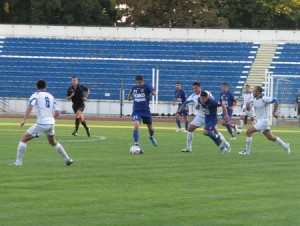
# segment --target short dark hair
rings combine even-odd
[[[42,80],[38,80],[36,84],[37,88],[40,89],[45,89],[47,85],[46,82],[47,81]]]
[[[203,97],[208,97],[208,93],[204,91],[202,92],[201,92],[200,96]]]
[[[244,85],[250,87],[250,85],[248,84]]]
[[[194,82],[193,85],[194,86],[195,85],[200,87],[202,85],[198,82]]]
[[[256,86],[256,90],[260,93],[262,93],[262,87],[260,86]]]
[[[143,80],[143,76],[141,75],[136,75],[136,76],[135,80],[138,81],[142,81]]]
[[[181,83],[178,81],[175,83],[180,85]]]
[[[74,78],[78,78],[76,76],[72,76],[72,80]]]
[[[224,82],[221,84],[224,85],[228,86],[228,83]]]

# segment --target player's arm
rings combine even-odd
[[[233,96],[233,105],[230,107],[228,108],[231,110],[233,110],[235,106],[236,106],[238,102],[237,98],[234,98]]]
[[[246,105],[246,110],[249,111],[250,111],[253,105],[253,101],[249,102],[247,102]]]
[[[177,101],[176,95],[173,100],[173,101],[172,105],[175,106]]]
[[[278,103],[277,99],[274,98],[272,102],[274,103],[273,113],[272,111],[272,113],[273,117],[277,118],[280,116],[276,115],[276,110],[277,112],[279,105],[279,101]]]
[[[88,96],[90,95],[90,89],[87,88],[86,92],[85,90],[85,95],[82,99],[83,101],[87,101]]]
[[[184,102],[177,111],[178,112],[180,112],[186,108],[186,106],[193,100],[188,100]]]
[[[155,90],[153,90],[152,93],[152,95],[156,96],[157,94],[158,96],[158,92]]]
[[[55,120],[60,114],[60,111],[58,110],[56,111],[55,111],[53,116]]]
[[[75,91],[71,91],[69,88],[67,95],[67,99],[70,100],[71,100],[74,95],[75,95]]]
[[[29,116],[33,109],[33,105],[29,105],[26,110],[26,112],[23,118],[23,120],[20,124],[19,127],[22,127],[26,122]]]
[[[221,105],[223,111],[223,115],[225,119],[225,120],[229,120],[229,118],[226,105],[224,104]]]
[[[133,93],[133,90],[131,88],[128,95],[128,101],[131,101],[132,100],[131,97]]]

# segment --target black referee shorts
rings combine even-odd
[[[78,110],[82,112],[83,112],[85,108],[85,105],[73,105],[72,107],[75,114]]]

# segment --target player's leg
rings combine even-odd
[[[176,132],[181,132],[181,124],[180,117],[180,113],[176,113],[175,116],[177,126],[178,130],[177,128]]]
[[[83,125],[86,131],[88,137],[90,137],[90,129],[87,125],[83,114],[84,109],[85,109],[83,105],[80,109],[81,112],[80,117],[81,124]]]
[[[54,134],[55,134],[54,131],[54,126],[52,126],[50,130],[47,132],[47,136],[49,144],[53,146],[57,151],[64,159],[66,163],[67,166],[71,165],[73,162],[73,161],[67,154],[64,148],[61,144],[56,141]]]
[[[188,120],[188,110],[183,110],[184,121],[185,123],[185,128],[184,132],[187,132],[188,130],[189,123]]]
[[[278,137],[273,135],[271,131],[270,130],[266,130],[262,133],[267,137],[268,140],[275,142],[279,145],[286,151],[289,153],[287,154],[290,154],[290,150],[289,143],[286,143],[283,141]]]
[[[193,133],[196,129],[205,124],[205,120],[204,117],[199,117],[201,116],[197,115],[196,116],[193,120],[189,125],[187,131],[186,144],[186,148],[182,149],[182,152],[192,152],[192,151]]]
[[[35,138],[39,137],[40,133],[38,128],[36,124],[32,126],[21,136],[20,141],[17,148],[17,155],[16,160],[15,162],[10,164],[10,165],[17,166],[22,166],[23,161],[23,157],[26,151],[27,146],[27,142],[34,138]]]
[[[229,120],[225,120],[225,119],[222,115],[222,119],[221,124],[227,128],[227,130],[231,137],[231,138],[229,139],[234,140],[236,139],[233,133],[232,128],[236,126],[237,125],[232,125],[230,119],[231,121],[231,116],[228,117],[230,117]]]
[[[217,133],[214,132],[218,130],[216,128],[217,120],[214,122],[212,122],[206,123],[205,127],[203,131],[203,134],[213,140],[213,141],[220,149],[221,153],[223,153],[227,152],[227,150],[224,143],[222,141],[221,136]]]
[[[27,142],[32,139],[35,138],[30,134],[26,132],[26,133],[22,135],[17,148],[17,152],[16,161],[10,164],[10,165],[15,166],[22,166],[23,161],[23,157],[26,151],[27,147]]]
[[[246,115],[244,111],[243,110],[240,114],[240,119],[238,129],[239,129],[239,133],[240,133],[244,125],[245,115]]]
[[[73,105],[72,108],[73,106],[73,110],[75,114],[75,128],[72,134],[72,135],[77,136],[78,134],[78,130],[80,122],[81,112],[78,107]]]
[[[219,135],[223,145],[226,147],[227,151],[227,152],[231,152],[231,147],[230,143],[226,141],[225,137],[223,136],[221,132],[219,132],[217,128],[216,128],[214,132],[214,133]]]
[[[252,134],[259,131],[265,130],[266,126],[263,124],[266,124],[262,121],[259,122],[247,129],[246,134],[246,146],[244,151],[239,152],[239,154],[245,156],[250,155],[251,148],[253,137],[252,139]]]
[[[139,127],[141,119],[141,118],[138,114],[134,114],[133,112],[132,116],[133,126],[133,134],[134,144],[135,146],[139,146]]]
[[[154,129],[152,123],[152,116],[148,116],[150,117],[142,117],[143,121],[143,123],[147,125],[148,130],[149,134],[149,138],[151,142],[153,145],[154,146],[158,146],[157,142],[154,136]]]

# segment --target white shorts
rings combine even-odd
[[[263,132],[267,130],[270,130],[269,121],[268,119],[262,119],[264,120],[259,120],[253,125],[256,130],[262,133]]]
[[[255,116],[254,111],[255,110],[245,111],[241,110],[240,115],[241,116],[246,116],[246,115],[250,117],[254,117]]]
[[[46,134],[48,136],[54,136],[55,132],[54,129],[54,125],[42,125],[36,124],[32,126],[27,130],[27,133],[34,137],[38,138],[41,134]]]
[[[205,118],[198,115],[196,115],[196,116],[190,124],[191,124],[197,127],[204,126],[205,124]]]

